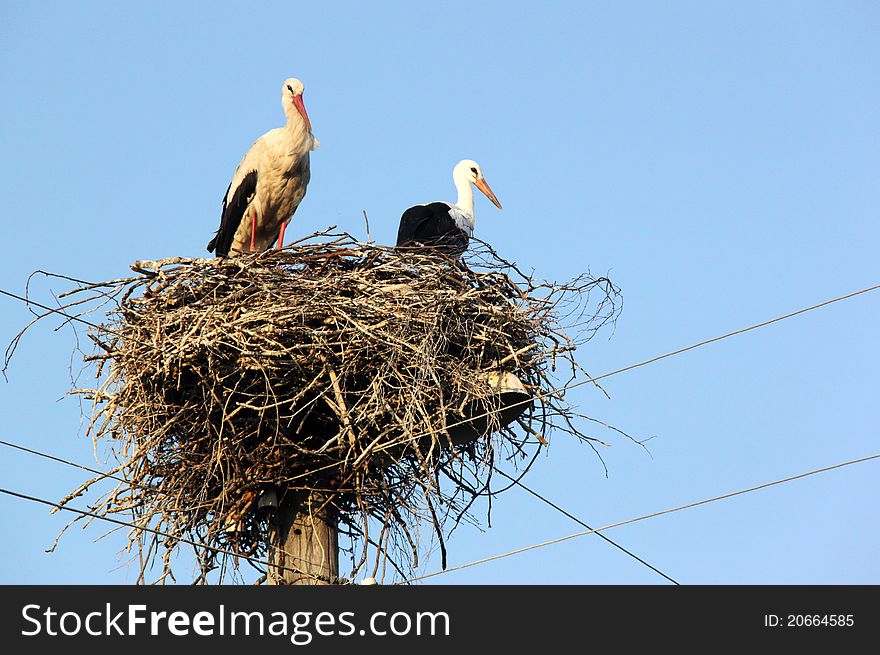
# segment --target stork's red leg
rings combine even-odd
[[[283,243],[286,226],[286,222],[282,222],[280,227],[279,234],[277,241],[276,248],[279,249],[283,247]]]
[[[254,210],[252,214],[252,225],[250,245],[250,250],[252,253],[256,251],[255,246],[255,237],[257,220],[256,211]]]

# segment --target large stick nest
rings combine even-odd
[[[194,541],[202,582],[210,571],[237,562],[234,552],[252,560],[266,558],[266,524],[256,502],[267,490],[316,498],[336,515],[350,546],[351,572],[384,576],[389,560],[399,578],[414,567],[424,546],[416,527],[427,524],[445,553],[443,538],[488,488],[494,463],[504,457],[525,470],[556,427],[587,441],[564,394],[581,371],[573,356],[575,348],[616,315],[618,292],[608,279],[585,275],[563,285],[536,281],[483,246],[476,246],[465,265],[439,253],[400,250],[359,243],[347,235],[321,233],[283,250],[231,259],[172,259],[134,264],[136,276],[74,289],[77,310],[90,303],[111,303],[104,324],[89,334],[98,347],[89,359],[96,364],[97,389],[76,389],[94,401],[90,431],[96,442],[111,443],[122,481],[91,506],[102,515],[127,515],[139,527],[157,530],[170,537],[135,528],[128,536],[140,550],[141,579],[155,562],[162,562],[159,581],[172,574],[172,555],[184,539]],[[513,376],[523,384],[516,393],[503,393],[498,381]]]

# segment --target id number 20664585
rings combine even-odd
[[[830,628],[843,627],[850,627],[854,625],[854,614],[771,614],[764,614],[764,626],[773,628],[778,627],[797,627],[801,628],[818,627]]]

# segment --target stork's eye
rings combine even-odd
[[[473,167],[472,166],[471,171],[476,175],[477,173],[477,169]]]
[[[288,92],[289,90],[292,94],[293,93],[293,89],[291,85],[288,84],[287,86]]]

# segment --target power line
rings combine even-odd
[[[590,534],[598,533],[602,531],[671,513],[707,504],[817,474],[829,471],[847,466],[880,458],[880,453],[873,455],[848,461],[803,473],[703,500],[607,525],[600,528],[592,529],[572,534],[514,550],[509,552],[480,559],[475,561],[405,580],[397,584],[407,584],[496,560]]]
[[[734,336],[772,324],[837,302],[879,289],[880,284],[825,301],[772,319],[713,338],[634,364],[580,382],[572,387],[596,381],[670,357]]]
[[[215,547],[181,537],[177,537],[151,528],[137,525],[82,510],[76,509],[6,490],[0,488],[0,491],[22,498],[44,503],[60,509],[64,509],[124,526],[146,531],[195,546],[205,548],[217,553],[243,558],[253,563],[289,571],[318,579],[318,577],[293,568],[284,566]],[[124,483],[134,484],[124,478],[43,452],[0,439],[0,444],[12,448],[54,461]]]
[[[60,505],[51,502],[29,497],[18,493],[0,489],[10,494],[48,504],[58,508],[78,513],[125,526],[154,533],[158,535],[175,539],[181,542],[211,550],[218,553],[240,557],[254,563],[289,571],[319,579],[312,574],[308,574],[299,570],[240,554],[208,545],[201,542],[196,542],[182,537],[178,537],[147,527],[141,526],[100,515]],[[0,444],[12,448],[57,462],[111,479],[136,486],[141,486],[121,477],[40,451],[0,439]]]
[[[582,526],[593,531],[592,527],[540,494],[516,479],[495,467],[494,472],[499,474],[511,481],[532,495]],[[681,584],[665,573],[600,532],[596,531],[595,534],[613,546],[639,562],[674,584],[677,585]]]
[[[108,478],[123,482],[129,482],[128,480],[103,471],[74,462],[60,458],[56,456],[0,439],[0,444],[12,448],[48,459],[89,472],[100,475],[104,478]]]
[[[76,468],[125,483],[129,481],[115,475],[40,451],[11,442],[0,439],[0,444],[12,448]],[[516,479],[496,468],[495,472],[510,480],[526,491],[574,521],[588,529],[592,528],[579,519]],[[631,557],[643,564],[671,582],[675,584],[679,583],[652,565],[612,540],[603,534],[597,532],[598,536]],[[197,545],[207,548],[211,548],[204,544]]]
[[[0,444],[12,448],[89,472],[111,479],[126,483],[131,482],[121,477],[40,451],[11,442],[0,439]],[[516,479],[496,467],[495,472],[506,478],[543,502],[584,527],[588,529],[593,529],[589,525]],[[646,561],[612,540],[603,534],[597,532],[597,536],[657,573],[674,584],[679,584],[678,582]],[[210,548],[203,544],[198,544],[204,547]]]
[[[102,331],[109,332],[113,332],[109,328],[96,324],[83,318],[66,313],[59,309],[50,307],[27,298],[2,289],[0,289],[0,293],[29,305],[33,305],[40,308],[60,315],[71,320],[77,321]]]
[[[263,566],[286,570],[301,575],[317,579],[324,579],[319,576],[305,572],[295,568],[262,560],[240,553],[211,546],[149,527],[143,526],[72,507],[44,499],[24,494],[0,487],[0,493],[70,512],[94,518],[121,526],[151,533],[183,543],[207,549],[219,554],[227,555],[243,559]]]

